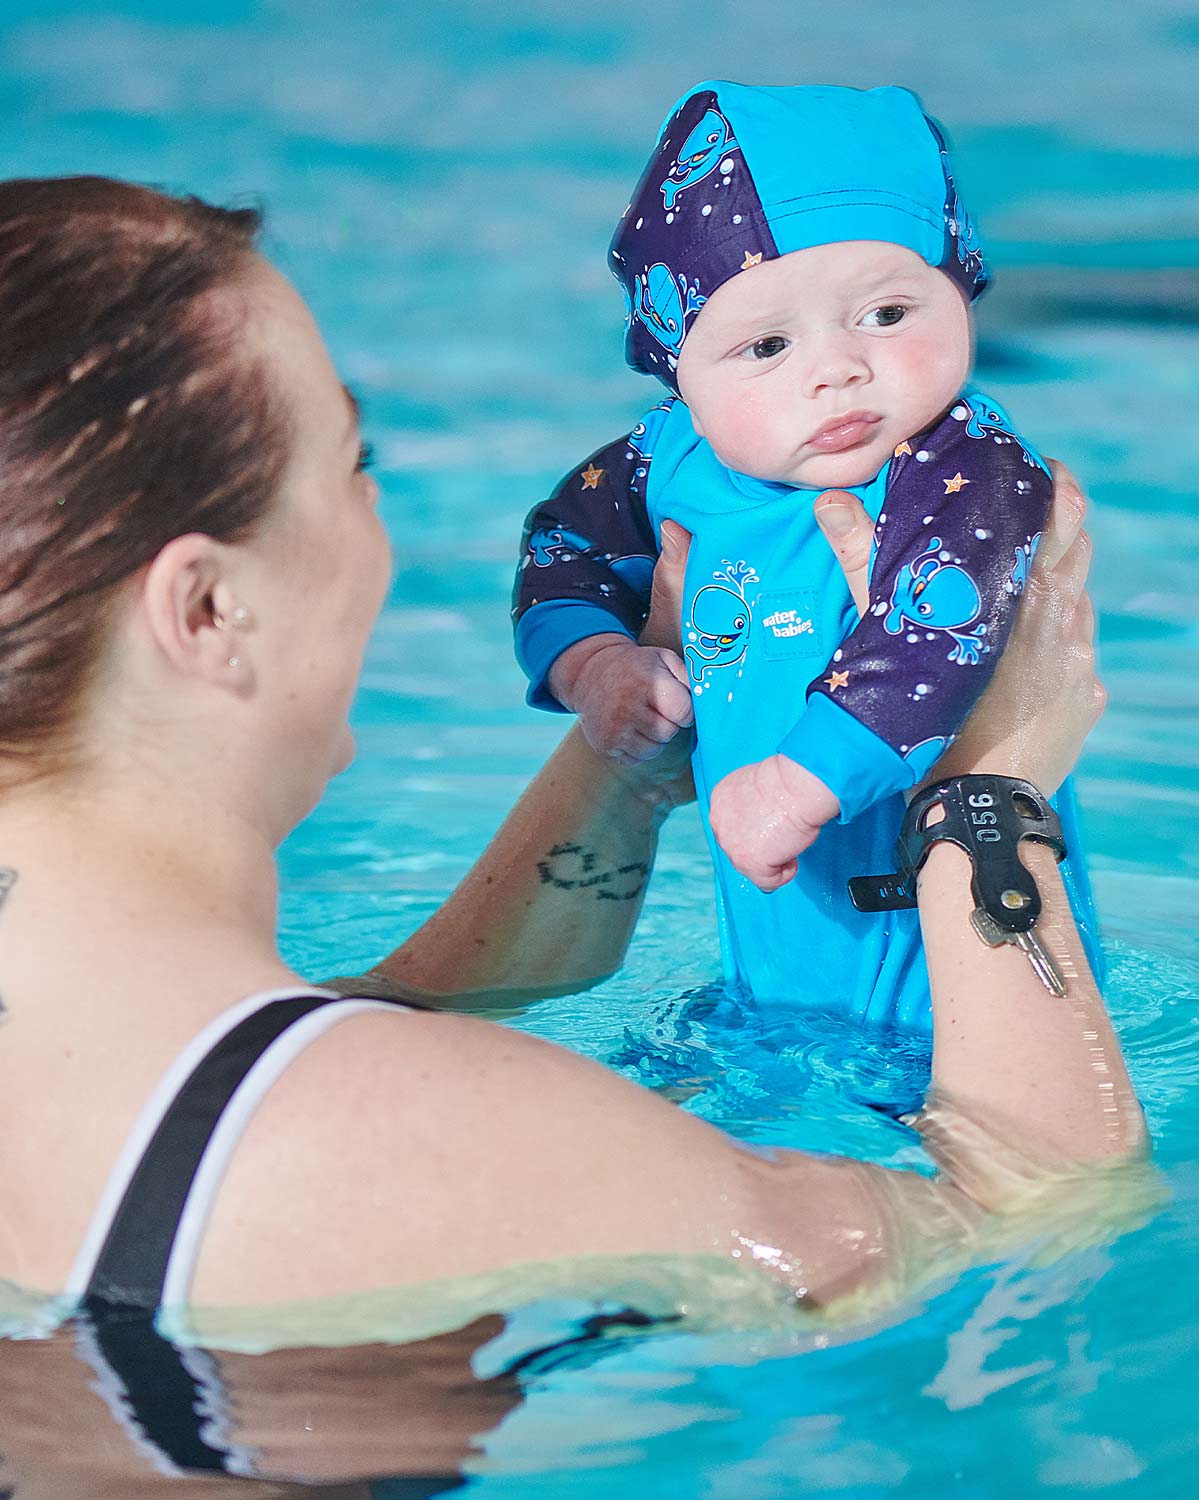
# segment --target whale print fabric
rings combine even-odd
[[[559,654],[577,641],[608,630],[636,637],[646,617],[658,544],[645,505],[645,484],[653,449],[653,437],[666,406],[665,402],[625,436],[598,450],[562,480],[548,500],[533,509],[526,519],[512,605],[518,660],[530,681],[529,702],[534,706],[560,711],[545,682],[550,668]]]
[[[868,611],[808,687],[808,695],[824,695],[876,734],[910,764],[914,780],[926,771],[927,744],[943,750],[952,740],[984,689],[1004,648],[1051,503],[1053,482],[1041,459],[1019,438],[999,404],[974,391],[964,392],[935,426],[900,445],[889,465],[883,507],[876,521]],[[804,731],[783,739],[779,748],[806,764]]]

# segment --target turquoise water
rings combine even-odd
[[[10,0],[0,16],[0,173],[106,172],[268,206],[271,251],[316,306],[341,369],[363,397],[398,559],[395,582],[371,649],[355,716],[361,757],[284,849],[283,941],[288,958],[315,977],[372,963],[438,905],[555,742],[563,724],[527,710],[509,642],[507,599],[520,518],[562,472],[657,398],[620,364],[620,303],[603,263],[607,239],[666,105],[700,77],[909,84],[950,127],[962,182],[1000,275],[981,311],[980,376],[1047,450],[1072,464],[1092,495],[1102,667],[1113,699],[1078,772],[1112,967],[1111,996],[1172,1198],[1145,1229],[1045,1267],[1016,1262],[979,1269],[928,1295],[888,1330],[830,1349],[782,1349],[777,1341],[662,1333],[533,1381],[527,1401],[486,1444],[496,1471],[472,1484],[482,1500],[550,1495],[746,1498],[955,1492],[974,1497],[1100,1489],[1157,1498],[1190,1492],[1199,1478],[1191,1394],[1199,1379],[1193,1264],[1199,1249],[1199,529],[1193,479],[1199,460],[1199,6],[1153,0],[1122,8],[1012,0],[989,16],[930,1],[748,8],[729,0],[565,5],[561,0],[439,4],[114,0],[105,6]],[[612,1063],[752,1141],[845,1149],[898,1165],[918,1159],[911,1136],[869,1102],[900,1105],[919,1091],[928,1062],[921,1047],[881,1047],[829,1023],[787,1024],[721,998],[707,866],[697,819],[684,813],[669,827],[641,929],[624,973],[592,993],[536,1006],[520,1024]]]

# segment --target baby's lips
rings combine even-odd
[[[866,411],[853,411],[828,423],[808,439],[807,446],[822,452],[833,453],[844,451],[857,446],[871,437],[881,418],[879,414]]]

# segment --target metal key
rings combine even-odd
[[[1025,953],[1035,972],[1047,990],[1059,997],[1065,997],[1066,987],[1058,965],[1037,936],[1034,928],[1024,932],[1014,932],[1002,927],[983,907],[973,910],[971,921],[980,938],[990,947],[1013,943]]]

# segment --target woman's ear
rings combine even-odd
[[[172,540],[159,552],[146,571],[142,592],[142,605],[149,634],[159,652],[180,673],[238,691],[247,687],[250,664],[239,633],[248,614],[237,601],[228,575],[229,549],[209,536],[191,532]]]

